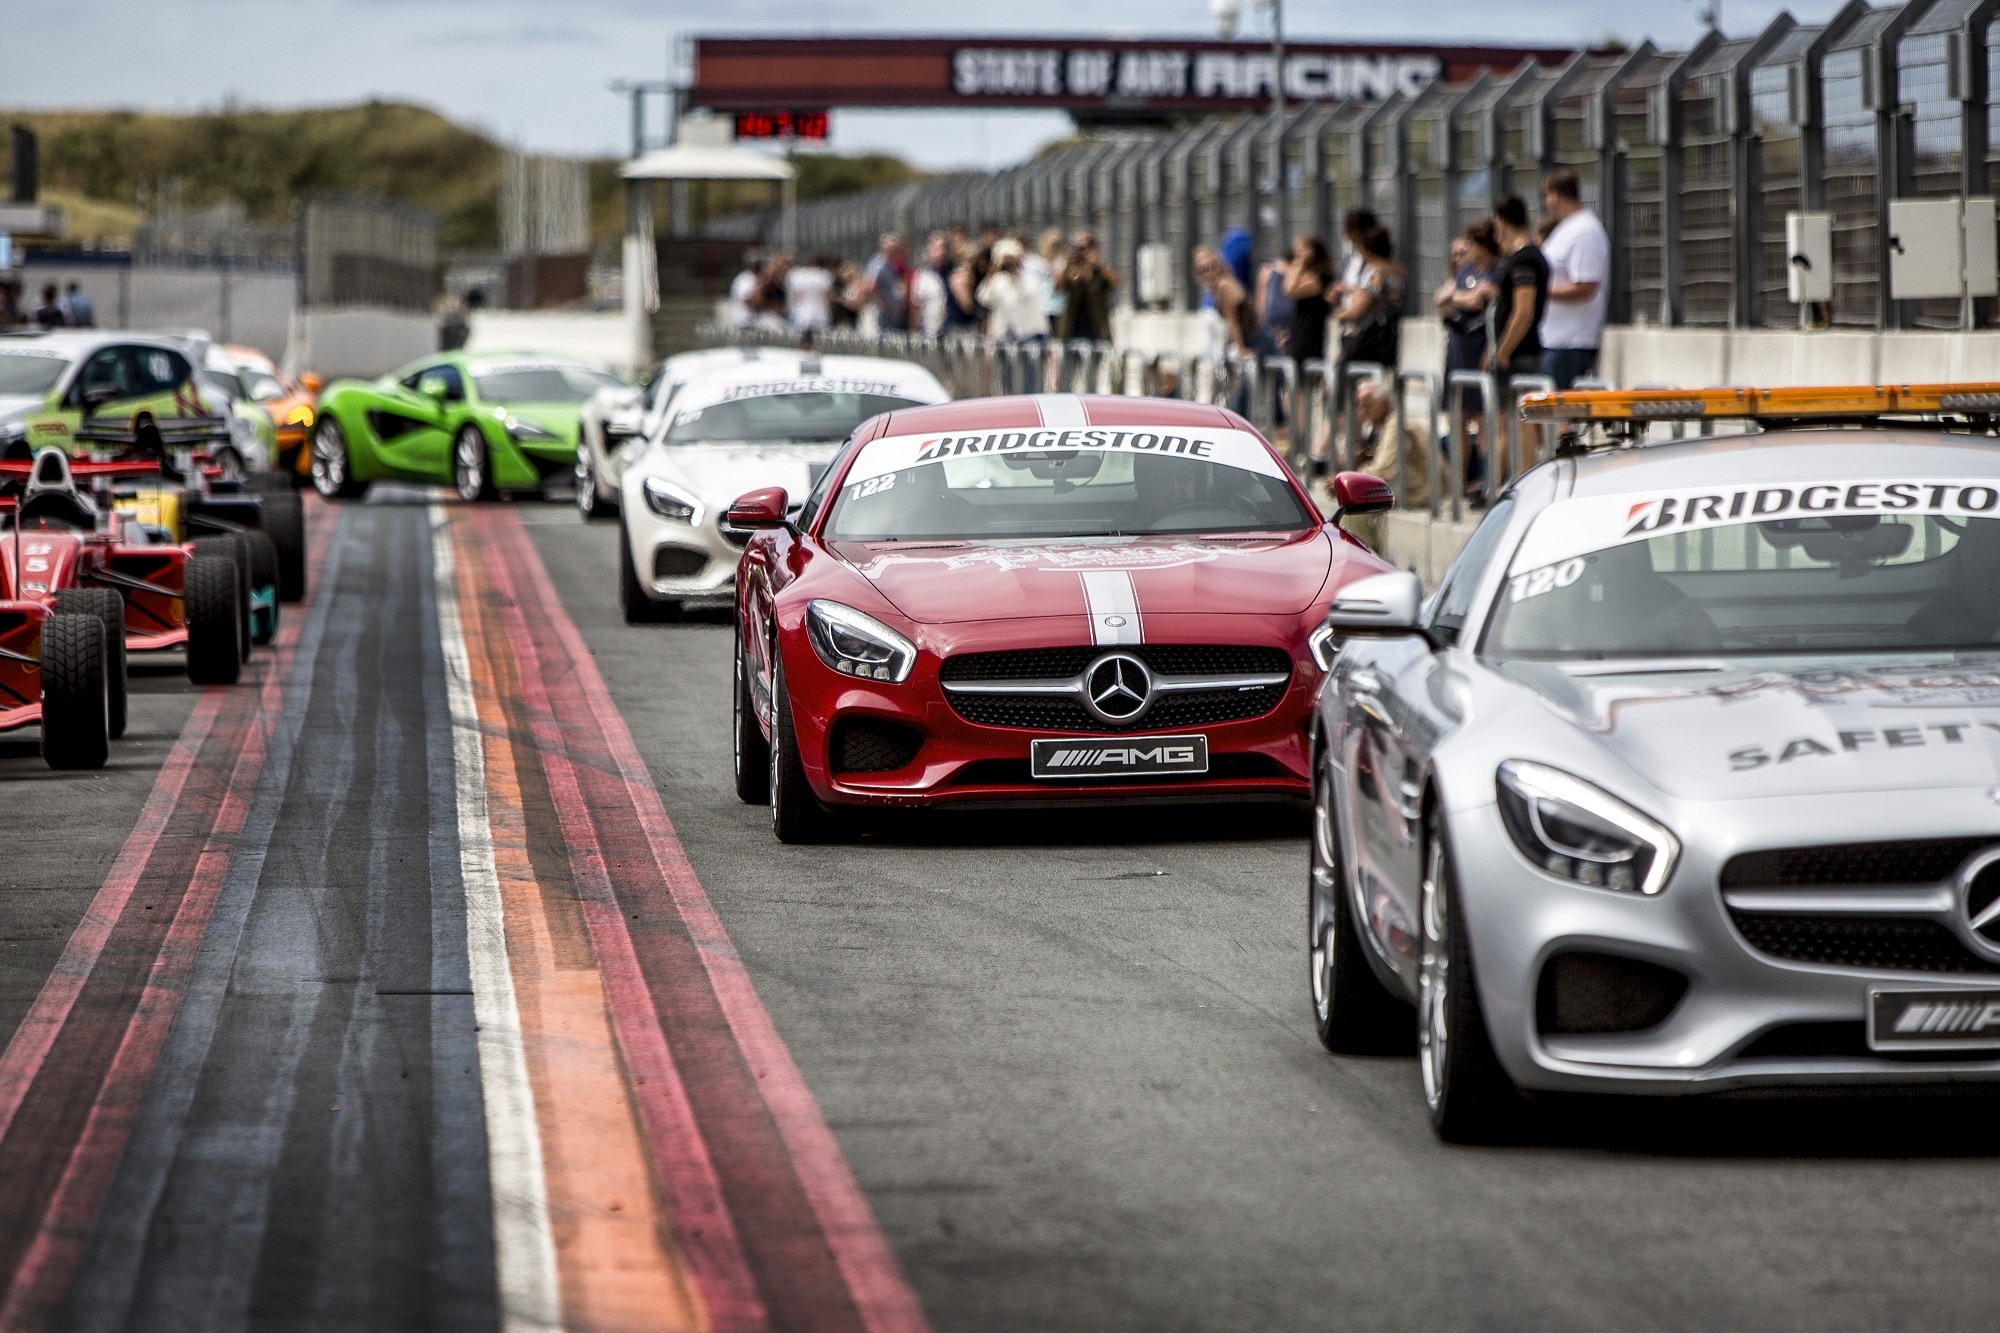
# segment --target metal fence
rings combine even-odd
[[[1613,239],[1612,310],[1616,322],[1723,327],[1797,327],[1806,313],[1786,299],[1786,212],[1833,215],[1834,324],[1887,329],[1994,325],[1994,301],[1895,301],[1888,290],[1890,200],[1990,196],[2000,110],[1992,92],[2000,67],[1999,0],[1920,0],[1876,10],[1853,0],[1825,23],[1802,25],[1783,13],[1761,32],[1732,40],[1712,32],[1685,53],[1639,49],[1579,54],[1560,67],[1523,66],[1411,97],[1308,105],[1286,119],[1275,170],[1267,117],[1087,140],[992,176],[958,175],[800,206],[797,247],[863,261],[885,231],[1092,228],[1129,277],[1141,245],[1168,246],[1176,265],[1165,309],[1186,310],[1198,296],[1188,251],[1233,226],[1251,232],[1259,259],[1281,255],[1293,230],[1334,231],[1341,212],[1364,203],[1391,223],[1415,293],[1442,281],[1447,239],[1510,192],[1535,202],[1538,178],[1559,166],[1575,171]],[[717,224],[718,233],[775,243],[780,227],[773,213],[740,215]]]
[[[1458,522],[1483,505],[1488,486],[1498,496],[1510,479],[1550,455],[1557,442],[1553,433],[1521,422],[1517,403],[1527,393],[1554,390],[1553,381],[1538,375],[1514,376],[1503,394],[1496,376],[1485,372],[1455,371],[1446,384],[1430,371],[1391,369],[1374,363],[1347,363],[1340,379],[1327,361],[1143,352],[1099,341],[999,341],[964,335],[936,337],[909,333],[832,329],[814,335],[813,345],[820,353],[880,356],[917,362],[933,372],[956,399],[1018,393],[1060,392],[1168,398],[1231,408],[1273,441],[1299,476],[1361,467],[1355,396],[1361,383],[1373,381],[1392,394],[1391,418],[1371,449],[1396,461],[1384,477],[1397,495],[1397,506]],[[696,328],[701,346],[798,346],[794,333],[709,323]],[[1577,388],[1614,387],[1604,380],[1579,380]]]
[[[437,214],[416,206],[381,198],[316,194],[305,198],[297,217],[297,251],[300,257],[299,304],[304,307],[376,307],[427,312],[436,300],[441,274],[437,250]]]

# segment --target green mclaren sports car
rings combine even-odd
[[[581,404],[600,388],[622,384],[609,370],[571,359],[523,353],[451,352],[420,360],[376,381],[339,380],[321,390],[312,447],[311,474],[316,489],[328,499],[358,499],[376,479],[449,485],[466,501],[493,499],[503,492],[539,491],[549,482],[573,483]]]

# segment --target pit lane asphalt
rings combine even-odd
[[[1447,1149],[1428,1132],[1412,1057],[1333,1058],[1313,1040],[1303,967],[1304,828],[1297,814],[1233,809],[948,816],[896,822],[850,846],[785,848],[729,788],[729,627],[721,622],[629,628],[615,611],[615,525],[582,525],[567,506],[517,508],[632,731],[688,854],[934,1325],[940,1329],[1987,1327],[2000,1283],[1989,1263],[2000,1171],[1991,1100],[1813,1098],[1760,1103],[1584,1101],[1557,1106],[1536,1143],[1507,1149]],[[408,1290],[407,1327],[484,1325],[482,1189],[462,1172],[483,1150],[458,1088],[433,1100],[372,1057],[356,1071],[395,1155],[328,1153],[316,1118],[287,1129],[315,1147],[309,1155],[228,1126],[269,1119],[270,1108],[231,1107],[226,1065],[213,1068],[194,1106],[200,1153],[181,1165],[192,1200],[229,1198],[261,1171],[273,1203],[327,1225],[242,1243],[245,1271],[183,1275],[257,1287],[256,1326],[356,1328],[351,1311],[323,1300],[328,1275],[363,1277],[399,1243],[427,1252],[440,1279]],[[103,775],[50,775],[22,738],[0,739],[0,793],[8,811],[0,869],[0,1041],[11,1033],[117,853],[196,695],[176,677],[135,680],[134,728]],[[355,523],[324,613],[300,754],[364,721],[385,755],[439,724],[443,703],[408,553],[422,511],[413,507]],[[240,1060],[283,1047],[301,1109],[343,1052],[464,1039],[449,1001],[418,1025],[386,1005],[322,1025],[286,993],[243,991],[240,979],[219,1019],[242,1027]],[[342,823],[317,872],[289,854],[265,865],[257,911],[284,912],[287,875],[364,885],[384,854],[423,867],[422,841],[438,837],[437,774],[407,760],[354,789],[372,818]],[[322,924],[335,935],[371,923],[377,949],[449,950],[450,914],[407,913],[453,886],[420,878],[329,901]],[[335,825],[307,782],[277,817],[274,846],[303,828]],[[260,934],[253,915],[238,961],[283,969],[285,940]],[[154,1280],[175,1276],[176,1255],[154,1239]],[[200,1326],[142,1317],[128,1328]]]

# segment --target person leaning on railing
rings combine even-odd
[[[1432,450],[1429,430],[1420,419],[1406,417],[1404,427],[1406,438],[1400,439],[1393,420],[1393,395],[1385,381],[1369,379],[1357,386],[1354,412],[1356,431],[1349,454],[1355,469],[1386,481],[1393,488],[1400,484],[1399,507],[1409,509],[1428,508],[1431,496],[1429,465]],[[1385,523],[1380,513],[1347,520],[1348,531],[1379,552]]]

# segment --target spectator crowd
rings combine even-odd
[[[1007,235],[990,226],[974,241],[962,227],[930,234],[917,255],[899,233],[884,234],[875,254],[861,267],[832,256],[812,257],[801,263],[782,251],[760,260],[750,256],[730,287],[729,308],[735,326],[810,335],[828,328],[855,328],[870,332],[907,332],[933,336],[965,334],[1032,344],[1057,339],[1109,340],[1111,311],[1120,276],[1103,258],[1092,233],[1048,230],[1033,247],[1023,233]]]
[[[96,314],[93,303],[77,282],[71,281],[60,291],[55,283],[46,283],[41,287],[39,301],[31,307],[24,305],[21,283],[0,272],[0,328],[16,328],[24,325],[41,329],[68,328],[90,328],[96,326]]]
[[[730,314],[736,326],[809,336],[829,328],[973,335],[1034,346],[1049,340],[1110,340],[1113,300],[1121,281],[1089,232],[1046,231],[1037,244],[989,225],[975,241],[962,227],[930,234],[917,254],[900,234],[886,234],[864,267],[827,255],[798,263],[782,252],[746,262],[730,288]],[[1606,228],[1582,200],[1576,174],[1560,169],[1543,179],[1539,221],[1519,196],[1505,197],[1449,244],[1449,275],[1429,297],[1445,331],[1444,372],[1484,370],[1503,376],[1544,375],[1564,390],[1593,373],[1607,316],[1610,250]],[[1388,226],[1367,208],[1356,208],[1343,217],[1343,253],[1337,257],[1319,235],[1297,235],[1284,258],[1254,266],[1252,236],[1236,228],[1191,255],[1212,347],[1233,357],[1327,362],[1332,384],[1345,384],[1347,365],[1399,366],[1402,320],[1409,311],[1408,275]],[[1405,504],[1427,504],[1429,440],[1420,423],[1407,424],[1409,456],[1403,458],[1388,423],[1395,395],[1391,383],[1370,381],[1358,386],[1344,455],[1369,473],[1403,484]],[[1467,479],[1477,497],[1484,461],[1476,424],[1483,405],[1476,390],[1465,392]],[[1326,425],[1305,445],[1316,472],[1324,472],[1334,449]],[[1247,410],[1248,383],[1240,380],[1231,407]],[[1287,416],[1282,396],[1276,404],[1281,438]]]

